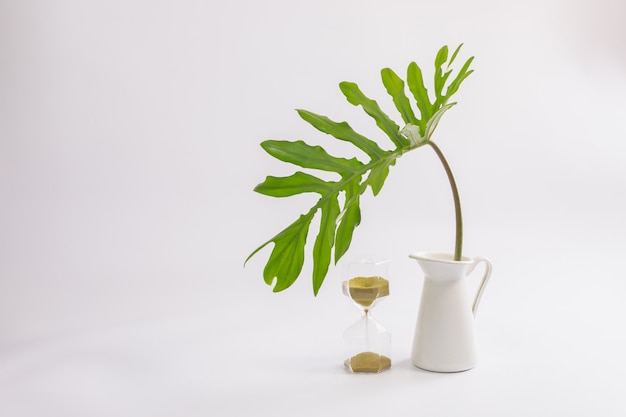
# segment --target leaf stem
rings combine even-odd
[[[441,162],[446,172],[451,188],[453,196],[455,209],[456,231],[454,258],[455,261],[460,261],[462,257],[463,229],[461,207],[459,194],[455,179],[451,169],[445,157],[439,147],[433,141],[428,141],[428,145],[431,146]]]

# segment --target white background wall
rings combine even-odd
[[[268,250],[256,256],[244,270],[241,265],[250,252],[307,209],[308,199],[276,200],[251,192],[266,175],[290,174],[291,168],[267,157],[258,145],[264,139],[301,139],[331,147],[328,140],[300,121],[293,109],[304,108],[349,122],[367,134],[378,135],[368,117],[344,101],[336,85],[343,80],[355,81],[397,119],[379,81],[379,70],[388,65],[401,74],[413,59],[428,69],[439,46],[465,43],[463,58],[475,54],[475,71],[456,97],[460,104],[444,117],[436,136],[458,177],[465,211],[467,254],[489,256],[495,264],[493,283],[483,300],[493,316],[529,314],[540,304],[539,316],[558,310],[559,297],[580,297],[581,310],[609,308],[624,291],[622,261],[625,249],[626,130],[624,121],[626,86],[625,5],[619,0],[498,2],[494,1],[323,0],[311,2],[278,0],[186,1],[15,1],[0,0],[0,349],[10,349],[73,333],[155,319],[209,311],[218,322],[222,314],[243,314],[252,299],[279,315],[296,306],[330,317],[341,274],[333,268],[317,299],[312,298],[309,263],[295,286],[277,296],[260,277]],[[427,150],[405,155],[393,169],[379,198],[363,201],[363,220],[347,258],[368,252],[392,259],[397,298],[394,311],[411,311],[403,326],[413,326],[418,268],[405,255],[416,250],[451,250],[453,235],[452,205],[443,173]],[[568,275],[585,271],[585,281],[568,282]],[[561,318],[580,319],[583,313],[568,311]]]

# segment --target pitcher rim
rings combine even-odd
[[[408,255],[413,259],[427,261],[444,263],[451,264],[468,264],[472,263],[472,258],[466,256],[462,256],[462,260],[458,261],[454,261],[454,255],[450,253],[442,252],[415,252]]]

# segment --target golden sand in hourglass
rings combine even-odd
[[[379,373],[391,367],[391,360],[389,357],[373,352],[362,352],[350,358],[346,364],[354,373]]]
[[[352,299],[363,307],[370,307],[374,301],[379,298],[384,297],[389,295],[389,281],[381,277],[357,277],[349,280],[348,284],[349,294]]]

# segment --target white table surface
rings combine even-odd
[[[594,258],[558,275],[559,261],[535,276],[503,258],[495,261],[494,275],[477,316],[477,328],[482,358],[477,368],[457,374],[439,374],[419,370],[410,363],[409,355],[421,277],[392,280],[392,295],[378,306],[378,320],[393,332],[392,370],[376,375],[351,374],[343,368],[342,330],[358,318],[358,313],[332,284],[316,299],[309,294],[309,288],[296,289],[290,294],[273,294],[266,288],[245,281],[255,273],[242,273],[229,284],[231,292],[242,294],[242,302],[218,296],[204,311],[186,315],[158,318],[58,336],[4,349],[0,354],[0,416],[33,416],[239,416],[250,415],[295,416],[345,415],[502,416],[559,415],[576,416],[623,416],[626,412],[626,387],[621,377],[626,373],[626,352],[624,284],[612,273],[598,275],[591,286],[589,272]]]

